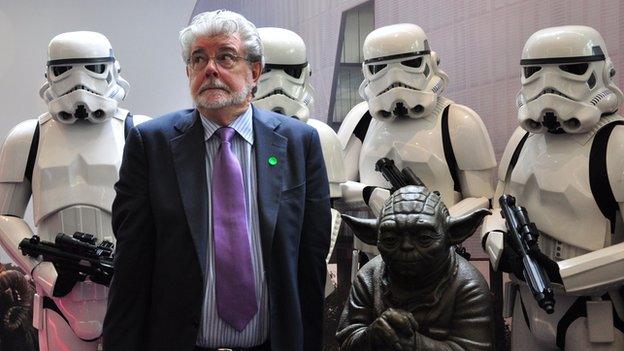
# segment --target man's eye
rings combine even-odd
[[[216,58],[217,60],[218,61],[222,63],[231,63],[235,61],[235,55],[234,55],[230,53],[220,53],[222,54],[218,54]]]
[[[191,57],[191,62],[195,64],[202,62],[204,62],[206,60],[204,56],[202,55],[196,55]]]

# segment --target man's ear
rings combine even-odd
[[[186,74],[188,79],[189,77],[190,79],[190,70],[188,65],[186,65],[185,68]]]
[[[366,219],[353,217],[348,215],[342,214],[341,216],[343,220],[353,231],[356,236],[365,243],[369,245],[377,245],[377,219]]]
[[[257,83],[260,76],[262,72],[262,65],[260,61],[256,61],[251,63],[252,74],[252,78],[255,83]]]
[[[447,234],[451,245],[456,245],[461,243],[473,234],[475,231],[481,224],[485,217],[491,213],[489,210],[482,208],[460,217],[449,217],[449,225]]]

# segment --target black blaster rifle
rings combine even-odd
[[[410,185],[425,186],[423,182],[419,179],[408,166],[401,171],[397,168],[393,160],[388,158],[381,158],[375,163],[375,171],[382,173],[383,177],[390,183],[392,187],[391,191],[392,193],[401,188]]]
[[[384,177],[391,185],[392,187],[390,191],[393,193],[397,190],[405,186],[411,185],[422,186],[426,186],[415,173],[408,167],[405,168],[401,171],[397,168],[392,159],[386,158],[380,158],[375,165],[375,170],[381,173]],[[462,245],[457,245],[455,248],[456,253],[468,260],[470,259],[471,255]]]
[[[99,245],[94,235],[77,232],[71,236],[60,233],[56,236],[54,243],[43,241],[36,235],[21,241],[19,247],[23,254],[36,258],[41,256],[43,261],[51,261],[59,274],[54,287],[53,296],[60,297],[67,295],[78,281],[84,281],[87,277],[93,282],[107,286],[109,285],[114,272],[113,263],[113,252],[114,244],[108,241],[102,241]]]
[[[507,195],[502,195],[499,199],[501,209],[501,213],[505,220],[508,230],[508,238],[512,248],[522,261],[522,273],[524,278],[540,308],[550,314],[554,312],[555,301],[551,283],[543,267],[540,266],[536,259],[541,253],[538,246],[538,241],[539,233],[537,227],[530,220],[525,208],[516,205],[516,200],[513,196]]]

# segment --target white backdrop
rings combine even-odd
[[[187,87],[187,82],[178,42],[178,31],[187,25],[195,4],[195,0],[86,1],[68,0],[44,1],[21,0],[19,1],[0,1],[0,142],[4,140],[11,128],[21,121],[36,117],[45,111],[46,107],[37,94],[44,80],[47,46],[51,38],[60,33],[69,31],[88,30],[100,32],[107,36],[122,67],[122,75],[131,85],[128,97],[121,105],[134,113],[156,116],[178,109],[187,108],[192,104]],[[27,211],[27,221],[32,224],[30,205]],[[0,263],[7,260],[0,251]]]

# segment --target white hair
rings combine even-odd
[[[227,10],[218,10],[214,11],[204,12],[193,17],[190,25],[180,31],[179,38],[182,49],[182,56],[185,63],[189,62],[191,46],[198,36],[232,35],[236,33],[240,36],[246,56],[246,59],[251,62],[260,62],[264,67],[263,49],[259,35],[255,25],[248,20],[243,16],[235,12]]]

